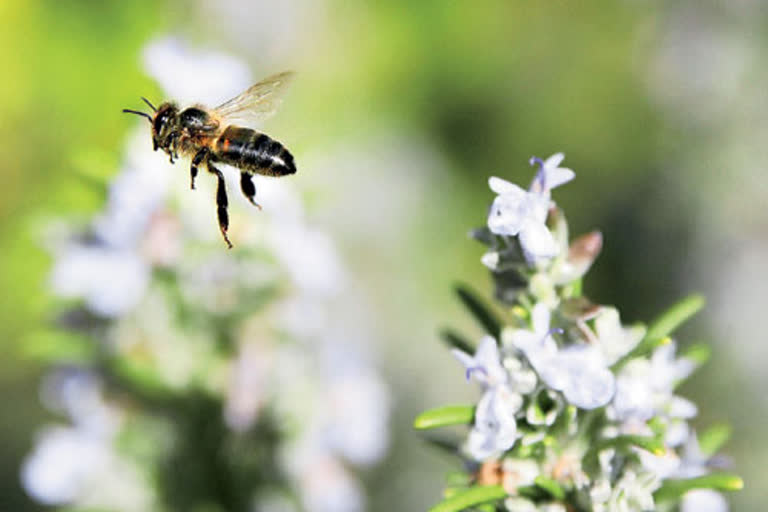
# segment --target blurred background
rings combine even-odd
[[[747,488],[731,498],[732,510],[762,510],[768,448],[763,434],[768,425],[767,371],[768,345],[762,320],[768,276],[768,187],[764,178],[768,135],[768,4],[757,0],[658,2],[624,1],[581,4],[570,2],[355,2],[304,0],[260,1],[227,0],[103,2],[36,0],[5,0],[0,3],[0,58],[4,71],[0,86],[0,262],[0,404],[0,511],[45,510],[22,491],[19,469],[39,427],[55,417],[41,405],[38,389],[46,366],[24,346],[31,333],[50,321],[49,258],[41,243],[39,225],[54,216],[90,216],[104,207],[106,184],[124,157],[125,137],[140,121],[120,113],[120,108],[136,108],[141,94],[159,103],[162,89],[148,75],[142,52],[153,39],[171,36],[191,46],[229,54],[247,63],[255,79],[288,68],[299,72],[288,100],[267,131],[292,149],[300,170],[293,180],[312,193],[308,216],[334,239],[358,290],[369,304],[375,354],[391,398],[389,453],[379,464],[362,472],[371,510],[423,510],[436,501],[453,460],[424,445],[410,429],[413,417],[422,409],[475,396],[461,370],[435,335],[446,324],[480,334],[453,299],[452,284],[466,281],[490,296],[490,280],[479,260],[483,248],[466,237],[468,230],[483,224],[492,195],[485,181],[493,174],[525,185],[533,174],[527,158],[562,151],[578,179],[554,194],[568,215],[573,235],[597,228],[605,235],[605,247],[585,282],[587,293],[597,302],[618,306],[625,322],[646,321],[685,293],[701,290],[708,298],[708,308],[685,330],[681,340],[710,342],[714,358],[682,390],[700,405],[698,422],[731,421],[735,432],[726,449]],[[216,231],[212,202],[210,207],[208,229]],[[187,173],[184,163],[164,172]]]

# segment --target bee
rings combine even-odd
[[[203,167],[217,178],[216,202],[218,223],[224,240],[229,248],[233,247],[227,234],[229,224],[227,191],[223,175],[216,164],[227,164],[240,170],[240,182],[242,193],[257,209],[262,207],[255,201],[256,189],[251,177],[256,174],[277,177],[293,174],[297,171],[293,156],[281,143],[254,129],[257,124],[274,114],[282,101],[282,94],[293,76],[292,72],[284,72],[269,77],[257,83],[237,96],[212,109],[197,104],[181,109],[175,102],[164,102],[157,108],[146,98],[141,98],[152,110],[152,114],[124,108],[123,112],[146,117],[150,122],[154,150],[162,149],[168,156],[172,165],[179,155],[191,157],[190,186],[194,191],[198,168]]]

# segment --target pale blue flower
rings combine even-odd
[[[522,397],[505,385],[487,389],[477,406],[475,414],[475,423],[469,435],[466,447],[467,451],[475,460],[482,461],[490,457],[497,456],[512,448],[517,438],[517,431],[515,415],[522,405]]]
[[[493,456],[499,455],[508,450],[513,446],[518,436],[515,415],[522,407],[523,397],[511,388],[509,374],[502,364],[500,351],[494,338],[485,335],[479,345],[473,357],[460,350],[454,349],[453,354],[466,368],[467,378],[474,376],[485,391],[476,409],[474,426],[470,432],[466,447],[467,452],[476,460],[481,461]]]
[[[650,359],[634,359],[624,366],[617,378],[616,393],[612,404],[613,413],[618,420],[626,422],[644,422],[658,414],[663,414],[670,418],[687,419],[696,415],[697,409],[693,403],[681,397],[673,395],[674,386],[689,375],[694,369],[693,362],[685,358],[675,358],[675,343],[669,343],[656,349]]]
[[[595,319],[595,330],[596,338],[594,341],[599,348],[603,355],[607,364],[612,365],[636,346],[641,341],[645,334],[646,329],[641,326],[624,327],[621,323],[619,313],[614,307],[602,307],[599,314]]]
[[[574,177],[573,170],[559,167],[564,157],[563,153],[558,153],[543,161],[535,157],[531,159],[531,165],[540,164],[540,169],[527,192],[516,185],[500,178],[494,177],[489,178],[489,187],[498,194],[493,203],[488,218],[488,227],[495,235],[518,236],[527,261],[534,263],[557,256],[560,249],[552,234],[546,226],[546,220],[551,201],[550,190],[569,181]]]
[[[550,388],[562,392],[568,402],[583,409],[592,409],[607,404],[613,396],[615,389],[615,379],[599,349],[586,345],[572,345],[560,350],[551,336],[553,332],[550,328],[550,311],[546,305],[539,303],[532,309],[532,330],[518,329],[508,331],[507,338],[510,343],[523,352],[540,377]]]
[[[456,349],[452,350],[453,355],[465,366],[467,378],[474,376],[477,381],[485,388],[492,388],[509,382],[509,376],[502,364],[498,347],[495,339],[490,336],[485,336],[481,340],[473,357],[460,350]]]
[[[711,489],[698,489],[687,492],[683,495],[680,512],[728,512],[729,508],[726,500],[723,495]]]

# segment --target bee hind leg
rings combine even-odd
[[[241,189],[245,197],[255,206],[260,210],[262,209],[261,205],[257,203],[254,199],[256,193],[256,189],[254,184],[252,180],[252,176],[248,173],[242,172],[240,181]]]
[[[221,171],[208,162],[207,165],[208,171],[216,175],[218,181],[216,194],[217,214],[220,230],[225,242],[227,243],[230,250],[233,246],[228,237],[227,232],[229,224],[228,209],[228,201],[225,182]]]

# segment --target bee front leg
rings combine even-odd
[[[254,199],[256,193],[256,189],[254,184],[252,180],[252,176],[246,172],[242,172],[240,184],[241,184],[241,189],[245,197],[255,206],[260,210],[263,208],[258,203]]]
[[[201,148],[195,155],[192,160],[190,170],[190,179],[191,177],[190,185],[192,190],[196,189],[195,188],[195,179],[198,173],[198,168],[204,161],[209,154],[209,150],[206,148]]]
[[[174,157],[178,159],[178,154],[176,151],[176,146],[178,139],[180,135],[178,132],[174,132],[169,135],[168,144],[168,151],[170,163],[173,164],[174,162]]]
[[[208,171],[216,175],[218,180],[216,195],[217,215],[221,233],[230,250],[233,246],[228,237],[227,232],[229,223],[228,212],[228,201],[225,182],[223,175],[220,170],[213,166],[210,161],[207,164]]]

